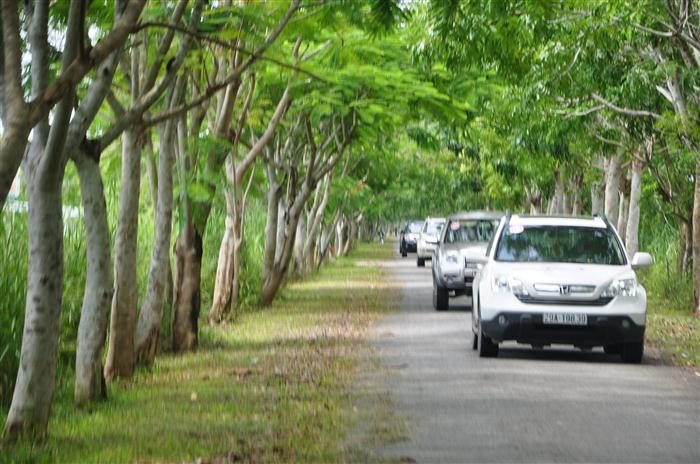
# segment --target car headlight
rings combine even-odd
[[[628,297],[636,297],[638,289],[638,284],[635,278],[629,278],[627,279],[621,279],[615,280],[611,282],[607,289],[600,295],[603,297],[615,297],[619,296]]]
[[[452,264],[458,264],[459,262],[459,257],[457,254],[453,253],[450,253],[446,255],[445,259],[447,263]]]
[[[525,296],[529,295],[523,284],[520,280],[511,277],[497,276],[492,279],[492,290],[496,293],[511,293],[517,296]]]

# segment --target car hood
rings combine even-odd
[[[467,259],[474,258],[485,257],[486,251],[488,244],[487,242],[462,242],[458,243],[447,243],[440,246],[443,253],[455,252]]]
[[[621,265],[617,266],[609,265],[582,264],[568,263],[516,263],[490,262],[490,275],[508,277],[520,280],[526,287],[537,293],[544,293],[547,285],[572,285],[588,287],[593,287],[597,290],[586,291],[582,288],[580,293],[599,293],[608,286],[610,282],[616,279],[622,279],[637,278],[629,265]]]

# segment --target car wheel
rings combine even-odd
[[[439,284],[434,281],[433,286],[433,306],[435,310],[440,311],[444,311],[449,309],[449,294],[447,289],[443,287],[439,286]]]
[[[417,266],[420,267],[424,267],[425,265],[425,259],[423,258],[417,258]]]
[[[622,348],[621,357],[623,362],[628,363],[635,364],[639,364],[643,358],[644,344],[642,340],[641,342],[623,343]]]
[[[620,354],[622,350],[622,348],[620,344],[608,344],[603,347],[605,353],[611,355]]]
[[[479,353],[479,357],[497,357],[499,350],[499,345],[490,338],[485,335],[480,328],[477,343]]]
[[[472,348],[473,350],[477,350],[478,348],[478,334],[475,332],[473,332]]]

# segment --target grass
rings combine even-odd
[[[652,294],[649,299],[648,304],[646,339],[648,344],[660,350],[664,358],[670,359],[675,365],[687,367],[700,368],[700,317],[694,315],[687,310],[679,310],[668,304],[667,299],[659,298]]]
[[[291,284],[271,307],[243,315],[234,325],[222,327],[203,327],[199,352],[180,356],[163,356],[149,369],[139,370],[132,380],[111,385],[109,400],[92,406],[89,410],[76,410],[69,401],[69,395],[58,395],[49,427],[49,438],[42,444],[17,443],[0,450],[0,462],[180,462],[200,459],[204,462],[305,462],[357,460],[359,453],[347,439],[367,416],[358,405],[367,404],[368,390],[356,387],[359,374],[373,367],[365,337],[369,326],[386,310],[387,292],[392,292],[378,267],[368,265],[362,258],[385,259],[391,256],[391,245],[362,244],[352,257],[339,259],[306,280]],[[383,429],[380,416],[368,430]],[[384,403],[383,399],[377,396],[368,403]]]
[[[648,303],[646,333],[647,344],[658,350],[664,358],[679,366],[698,368],[700,364],[700,317],[693,315],[693,288],[691,275],[682,276],[678,270],[678,247],[663,240],[653,252],[658,261],[649,269],[638,274],[647,291]]]

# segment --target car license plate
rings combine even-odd
[[[544,313],[542,318],[544,324],[559,325],[571,325],[582,326],[587,325],[587,314],[557,313]]]

